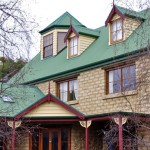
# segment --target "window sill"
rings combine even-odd
[[[78,100],[74,100],[72,101],[68,101],[67,104],[74,105],[79,103],[79,101]]]
[[[103,100],[108,99],[121,97],[133,95],[136,95],[138,93],[137,90],[131,90],[133,91],[128,91],[120,93],[109,94],[104,96],[103,99]]]

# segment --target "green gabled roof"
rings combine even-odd
[[[42,82],[45,80],[54,79],[65,76],[80,72],[84,70],[85,70],[99,66],[103,66],[120,60],[128,58],[129,52],[133,53],[142,48],[144,48],[148,45],[148,41],[150,41],[150,31],[149,20],[147,19],[132,33],[128,39],[115,45],[109,45],[109,27],[104,26],[97,29],[100,33],[98,38],[80,55],[69,59],[67,59],[67,48],[66,48],[58,54],[55,56],[53,56],[43,60],[41,60],[40,53],[36,56],[17,74],[8,82],[10,83],[16,82],[23,83],[31,83]],[[150,16],[150,9],[146,12],[145,16]]]
[[[131,17],[134,18],[143,19],[141,20],[146,19],[143,13],[139,12],[129,9],[115,5],[115,6],[118,10],[119,12],[125,16]]]
[[[78,34],[88,35],[91,36],[95,37],[99,37],[100,33],[99,31],[85,27],[73,25],[72,26]]]
[[[20,113],[23,110],[27,108],[32,104],[43,98],[45,95],[36,87],[25,85],[18,85],[4,84],[5,83],[1,84],[1,89],[0,104],[0,116],[11,117],[13,117]],[[12,101],[4,101],[2,97],[2,96],[6,96],[10,97]]]
[[[81,23],[69,13],[67,12],[66,12],[57,19],[45,28],[39,32],[41,33],[41,34],[46,32],[51,29],[55,27],[69,27],[70,25],[71,24],[79,26],[86,27]]]

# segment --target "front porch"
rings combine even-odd
[[[135,123],[131,116],[126,116],[127,120],[126,121],[125,116],[118,116],[113,114],[101,117],[87,117],[87,120],[81,120],[76,118],[68,119],[44,119],[25,119],[22,121],[22,125],[14,130],[12,129],[12,135],[11,140],[7,143],[11,145],[7,149],[16,150],[142,150],[146,149],[149,150],[149,141],[150,143],[149,137],[150,131],[143,128],[136,124]],[[26,128],[26,135],[24,131],[23,136],[19,142],[16,137],[22,128]],[[1,150],[6,150],[6,146],[2,146]],[[146,120],[143,118],[148,124],[149,121],[148,117]],[[139,117],[141,123],[141,118]],[[14,146],[13,144],[14,141]]]

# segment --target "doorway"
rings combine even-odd
[[[39,138],[40,144],[40,150],[61,150],[61,130],[59,129],[45,129],[47,130],[42,130],[40,134],[40,140]]]
[[[30,150],[70,150],[71,142],[70,138],[71,134],[70,136],[71,131],[70,128],[48,128],[44,129],[41,129],[33,132],[30,137]]]

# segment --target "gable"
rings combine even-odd
[[[23,116],[26,117],[58,117],[56,116],[61,117],[70,117],[75,116],[75,115],[59,105],[57,103],[53,102],[46,102],[42,104],[32,110],[25,115]]]
[[[111,20],[112,21],[119,19],[121,17],[117,14],[114,14],[114,15]]]

